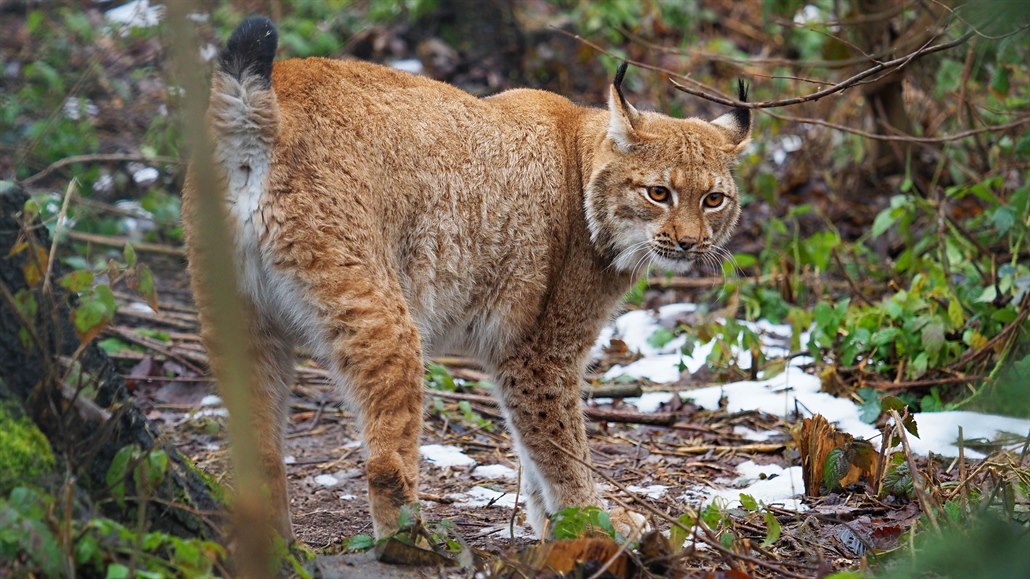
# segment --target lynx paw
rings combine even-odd
[[[631,511],[622,507],[618,507],[610,511],[610,519],[616,532],[632,541],[638,540],[642,534],[648,527],[645,517],[637,512]]]

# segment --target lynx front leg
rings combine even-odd
[[[561,448],[589,465],[590,459],[580,401],[579,378],[560,365],[542,360],[517,359],[508,361],[500,370],[501,396],[523,465],[523,472],[530,522],[536,532],[542,535],[547,516],[567,506],[599,505],[600,501],[590,469],[582,463],[571,459]]]
[[[353,280],[336,299],[328,326],[332,342],[332,353],[338,373],[344,378],[346,394],[358,411],[367,452],[366,470],[374,532],[378,538],[396,532],[401,506],[417,501],[418,458],[418,442],[422,426],[423,364],[420,339],[416,328],[409,316],[399,289],[378,278],[379,286],[365,280],[377,280],[376,276],[346,272],[347,279]],[[341,284],[335,283],[329,287],[339,288]]]

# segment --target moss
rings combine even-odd
[[[55,460],[50,446],[46,438],[28,417],[17,417],[14,410],[0,403],[0,478],[0,496],[6,496],[13,487],[33,483],[55,468]]]
[[[180,457],[184,466],[198,476],[205,484],[208,488],[213,498],[223,505],[228,505],[228,494],[224,486],[219,483],[215,478],[203,470],[187,457],[180,454]],[[184,496],[183,499],[189,500],[189,496]]]

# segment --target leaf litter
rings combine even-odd
[[[819,378],[806,373],[807,358],[791,357],[779,374],[762,379],[714,384],[706,370],[706,344],[684,355],[681,337],[653,334],[697,310],[692,304],[672,304],[653,310],[634,310],[619,317],[599,337],[591,384],[603,388],[632,383],[639,395],[587,397],[588,430],[595,468],[622,485],[601,484],[611,508],[622,502],[647,515],[656,533],[629,549],[605,536],[538,543],[525,520],[524,500],[517,497],[518,460],[487,385],[472,379],[484,376],[472,361],[459,358],[443,360],[455,377],[455,393],[426,390],[428,417],[423,439],[420,502],[425,521],[448,521],[481,570],[499,577],[569,570],[587,576],[601,569],[615,578],[661,573],[673,576],[803,576],[860,566],[870,555],[891,550],[922,513],[906,486],[906,469],[892,462],[879,469],[881,430],[862,420],[862,403],[823,392]],[[348,539],[371,534],[359,437],[353,415],[334,397],[326,372],[310,361],[303,361],[292,391],[285,453],[296,537],[321,554],[314,566],[325,576],[343,567],[373,571],[379,563],[365,553],[347,554]],[[124,364],[133,391],[152,419],[177,427],[165,429],[202,468],[221,482],[230,484],[224,409],[208,378],[194,369],[206,362],[190,306],[163,304],[143,322],[166,333],[163,340],[142,337],[112,351]],[[977,458],[993,457],[1025,442],[1030,421],[968,412],[913,414],[921,437],[908,436],[918,470],[932,469],[938,481],[957,481],[957,427],[964,427],[966,472],[975,471]],[[128,296],[118,296],[122,306],[108,334],[123,339],[141,325],[140,314],[127,307]],[[772,356],[786,354],[790,327],[755,324],[767,341],[762,348]],[[391,543],[384,556],[426,564],[439,559]],[[670,415],[666,425],[600,420],[598,416]],[[879,496],[874,484],[879,473],[888,492]],[[750,351],[735,352],[746,367]],[[395,567],[394,577],[412,576]]]

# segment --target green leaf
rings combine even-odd
[[[890,495],[902,498],[911,498],[913,495],[913,481],[910,475],[907,463],[903,461],[890,467],[884,476],[882,491],[886,495]]]
[[[953,328],[961,328],[964,323],[964,312],[961,303],[956,297],[950,300],[948,307],[948,315],[949,321],[952,325]]]
[[[678,517],[677,521],[688,530],[684,530],[678,526],[672,526],[670,530],[670,543],[675,553],[682,549],[689,535],[689,529],[693,528],[696,522],[693,516],[687,513]]]
[[[1013,208],[1006,206],[1000,206],[992,212],[991,219],[996,230],[1002,235],[1006,234],[1016,222],[1016,214]]]
[[[839,448],[833,448],[827,455],[822,469],[823,473],[822,480],[823,484],[828,492],[832,492],[840,487],[840,480],[848,473],[850,466],[843,449]]]
[[[827,302],[820,302],[815,306],[813,315],[816,325],[828,333],[835,333],[837,327],[829,328],[833,322],[835,317],[833,308]]]
[[[741,493],[739,496],[742,507],[746,510],[750,512],[756,511],[759,505],[756,500],[752,495]]]
[[[124,504],[125,488],[125,480],[127,473],[128,464],[133,457],[137,455],[139,449],[134,445],[127,445],[119,449],[108,468],[105,475],[105,483],[111,490],[112,494],[120,504]]]
[[[154,282],[154,278],[151,269],[144,264],[140,264],[137,271],[138,281],[138,291],[147,301],[151,308],[157,310],[157,295]]]
[[[100,326],[106,321],[107,307],[102,303],[92,298],[84,301],[75,309],[74,316],[74,321],[76,328],[81,334],[86,335],[92,330]]]
[[[899,329],[894,327],[886,327],[888,328],[883,328],[873,333],[870,340],[875,346],[882,346],[893,342],[899,333]]]
[[[859,390],[858,394],[862,398],[863,402],[860,408],[860,419],[869,424],[875,423],[881,413],[881,403],[875,389],[866,387]]]
[[[664,327],[658,327],[651,336],[647,340],[648,344],[657,349],[660,349],[666,345],[674,339],[675,339],[675,335],[672,330]]]
[[[151,450],[146,455],[139,463],[133,473],[135,482],[138,489],[144,490],[148,493],[154,493],[163,480],[167,470],[168,458],[167,453],[163,450]]]
[[[781,525],[776,517],[772,513],[767,510],[764,514],[764,518],[767,530],[767,535],[765,539],[762,543],[762,548],[767,548],[773,545],[781,536]]]
[[[345,549],[349,551],[362,551],[367,550],[373,547],[375,543],[375,541],[373,537],[367,534],[360,534],[350,537],[345,543]]]
[[[873,239],[880,237],[885,232],[896,222],[896,219],[891,208],[887,208],[880,212],[874,220],[871,230],[871,234]]]
[[[116,563],[112,563],[107,567],[106,579],[126,579],[129,575],[129,568],[124,565]]]
[[[943,322],[937,320],[933,320],[925,325],[922,329],[921,335],[923,346],[929,355],[935,355],[941,350],[944,345],[945,339],[945,330]]]
[[[894,299],[889,299],[886,303],[885,309],[889,317],[894,320],[901,318],[904,313],[904,309],[902,304],[898,301]]]
[[[76,293],[80,293],[91,287],[94,280],[94,275],[92,271],[88,270],[76,270],[62,277],[59,282],[61,286],[70,291]]]
[[[92,533],[87,533],[78,540],[75,546],[75,561],[78,567],[83,567],[98,562],[100,554],[99,546],[96,539]]]
[[[892,410],[900,411],[906,408],[907,405],[899,397],[891,395],[884,398],[881,402],[881,411],[885,413],[889,412]]]
[[[96,300],[103,304],[106,309],[109,318],[113,318],[117,309],[117,302],[111,290],[108,285],[99,285],[95,288],[94,293]]]
[[[957,60],[945,58],[941,61],[938,67],[936,78],[935,96],[939,99],[946,93],[955,91],[960,84],[963,70],[963,64]]]
[[[97,344],[106,354],[114,354],[122,351],[131,349],[130,345],[119,339],[111,337],[113,338],[107,338],[100,340]]]
[[[123,255],[125,262],[126,266],[130,268],[135,266],[137,262],[137,256],[134,248],[131,243],[126,243],[123,251]]]
[[[919,353],[909,366],[910,374],[913,378],[918,378],[926,373],[929,363],[929,358],[927,352],[924,351]]]
[[[997,296],[997,292],[995,286],[992,285],[984,288],[979,297],[978,296],[975,300],[976,303],[990,303],[994,301]]]
[[[1002,96],[1009,94],[1010,84],[1010,77],[1008,68],[1004,66],[997,66],[992,77],[990,86],[992,91]]]

